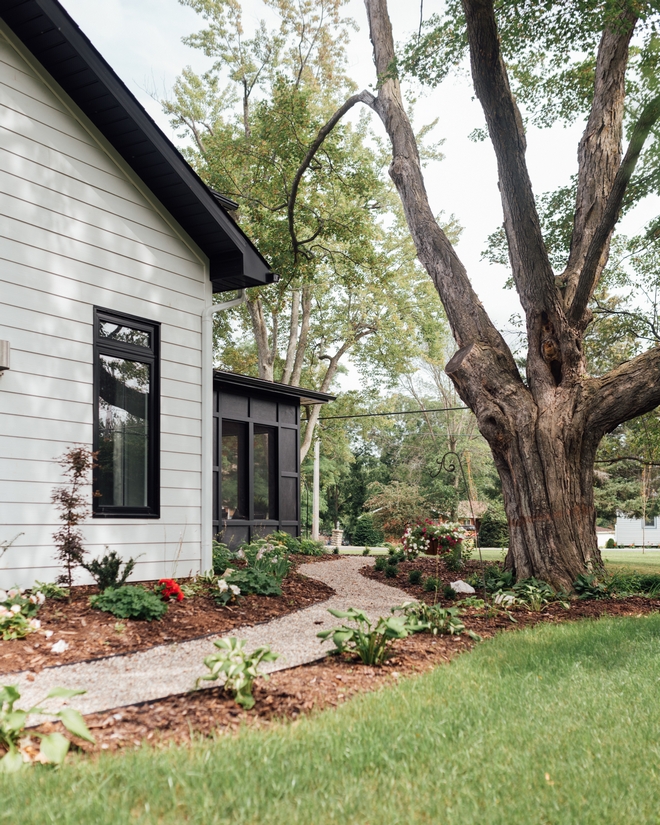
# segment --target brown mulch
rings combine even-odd
[[[242,710],[220,686],[87,716],[86,720],[97,741],[95,745],[74,739],[81,750],[89,754],[128,747],[138,747],[144,743],[160,746],[170,743],[184,744],[200,736],[236,733],[241,726],[263,728],[282,719],[294,720],[311,711],[336,706],[357,694],[394,684],[401,678],[430,670],[472,647],[476,643],[466,635],[455,637],[419,634],[394,643],[393,654],[382,667],[369,667],[347,657],[330,656],[318,662],[274,673],[269,681],[258,681],[254,691],[256,705],[250,712]],[[568,611],[559,605],[548,606],[542,613],[532,613],[518,607],[511,611],[515,624],[503,610],[491,615],[471,608],[466,609],[462,618],[468,628],[486,638],[502,630],[513,630],[543,622],[556,622],[586,618],[594,619],[604,615],[638,616],[660,610],[660,600],[632,597],[619,600],[586,601],[573,600]],[[432,602],[435,595],[407,582],[407,574],[410,569],[423,569],[426,575],[438,575],[444,583],[465,577],[479,566],[473,562],[459,574],[448,571],[434,559],[419,558],[414,561],[400,563],[399,574],[395,579],[386,579],[384,573],[365,567],[361,572],[367,576],[401,588],[415,598]],[[48,723],[38,729],[44,732],[62,730],[58,723]],[[450,606],[451,602],[441,599],[444,606]]]
[[[39,672],[43,668],[143,650],[160,644],[173,643],[225,632],[236,627],[262,623],[330,598],[334,591],[322,582],[306,577],[294,571],[282,582],[282,595],[278,597],[249,595],[228,606],[217,606],[210,588],[204,588],[193,597],[180,602],[170,601],[167,614],[159,621],[149,622],[117,618],[111,614],[90,608],[89,597],[99,591],[95,586],[73,587],[71,601],[48,599],[38,614],[42,629],[20,640],[0,641],[0,675],[25,670]],[[51,646],[62,638],[70,647],[64,652],[56,655],[50,652]],[[306,563],[315,557],[294,557],[294,567]],[[326,561],[335,557],[328,555],[319,558]],[[156,582],[142,582],[148,588]],[[54,632],[48,639],[45,634],[49,630]],[[180,584],[186,583],[186,579],[178,579]]]

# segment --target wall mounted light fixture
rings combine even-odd
[[[10,351],[11,349],[9,341],[5,340],[0,340],[0,375],[6,370],[10,370]]]

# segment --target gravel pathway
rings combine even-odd
[[[97,712],[186,692],[192,688],[197,677],[207,672],[202,659],[214,651],[213,640],[219,636],[154,647],[149,650],[92,661],[46,668],[29,682],[26,672],[18,674],[15,681],[22,696],[20,706],[25,707],[42,700],[46,693],[55,686],[87,690],[86,694],[72,699],[71,704],[83,713]],[[336,593],[329,600],[260,625],[240,627],[226,634],[247,640],[249,649],[267,644],[281,656],[277,661],[263,666],[264,671],[282,670],[322,658],[326,650],[333,647],[331,640],[322,644],[315,634],[338,623],[328,612],[328,607],[343,610],[352,607],[363,609],[373,618],[389,614],[391,607],[411,599],[405,592],[361,576],[358,571],[367,564],[373,564],[373,558],[358,556],[304,565],[297,569],[305,575],[328,584]],[[57,701],[52,699],[47,706],[56,709]],[[219,682],[207,682],[208,687],[216,686]]]

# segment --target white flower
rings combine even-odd
[[[51,653],[59,654],[64,652],[70,647],[64,640],[60,640],[51,646]]]
[[[38,604],[43,605],[46,599],[46,598],[44,594],[40,591],[39,590],[36,594]]]
[[[11,611],[7,608],[4,606],[0,605],[0,617],[4,617],[11,616],[13,615]]]
[[[8,591],[7,595],[10,599],[20,595],[20,591],[17,589],[12,588]]]
[[[0,602],[4,602],[8,599],[8,595],[6,591],[4,590],[0,590]]]
[[[36,619],[30,619],[29,621],[29,625],[35,630],[40,628],[41,624],[40,620]]]
[[[236,596],[240,595],[241,591],[239,587],[235,585],[229,585],[229,588],[233,595]]]
[[[218,582],[218,587],[220,592],[222,593],[226,592],[229,588],[228,584],[227,583],[224,579],[220,579]]]
[[[13,604],[10,609],[12,613],[17,614],[21,612],[21,606],[17,604]]]
[[[54,636],[54,631],[50,630],[46,630],[45,629],[44,634],[46,638],[50,638],[53,634]]]

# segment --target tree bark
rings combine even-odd
[[[597,447],[604,434],[629,419],[649,411],[660,403],[660,347],[654,348],[598,379],[588,377],[582,347],[585,304],[606,258],[608,241],[638,153],[660,110],[655,100],[646,107],[623,165],[620,150],[625,68],[634,20],[631,16],[613,31],[603,33],[598,55],[594,104],[579,154],[578,201],[573,244],[565,283],[557,283],[549,263],[525,161],[525,137],[519,113],[511,92],[500,51],[493,0],[463,0],[475,89],[483,107],[497,159],[505,223],[514,280],[526,314],[528,343],[527,383],[523,383],[509,349],[483,309],[453,248],[433,219],[425,191],[415,139],[394,73],[394,47],[386,0],[365,0],[379,83],[377,96],[369,104],[382,120],[393,146],[390,174],[398,190],[419,258],[437,287],[459,348],[445,368],[463,402],[474,412],[479,430],[489,443],[502,484],[511,542],[505,565],[519,578],[534,576],[569,589],[579,574],[602,567],[595,531],[593,469]],[[563,289],[572,301],[577,293],[580,301],[570,313]]]

